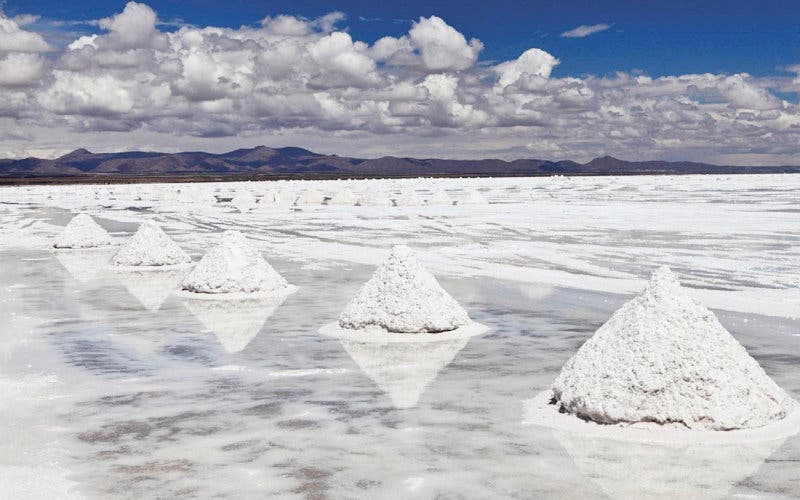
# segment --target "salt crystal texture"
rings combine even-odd
[[[433,275],[419,263],[410,249],[402,244],[393,248],[388,259],[377,269],[369,281],[365,283],[355,297],[344,310],[339,319],[339,327],[352,330],[377,329],[398,333],[436,333],[454,330],[471,322],[466,311],[441,287]]]
[[[395,201],[396,206],[417,206],[424,205],[424,202],[414,189],[405,189]]]
[[[93,248],[107,246],[112,244],[109,234],[92,219],[89,215],[81,213],[76,216],[69,222],[55,242],[53,246],[60,249],[74,249]]]
[[[698,430],[730,430],[760,427],[785,417],[792,412],[796,404],[765,372],[707,308],[687,295],[669,269],[664,266],[655,272],[645,290],[638,296],[622,306],[578,351],[565,365],[553,385],[551,402],[558,405],[561,411],[602,424],[650,422],[660,424],[676,424]]]
[[[451,197],[443,190],[438,190],[426,201],[430,205],[442,205],[449,206],[453,204]]]
[[[329,205],[337,205],[352,206],[356,204],[357,198],[349,187],[344,187],[337,192],[328,202]]]
[[[112,259],[113,266],[138,267],[143,266],[156,267],[189,264],[192,259],[173,241],[169,237],[158,224],[152,221],[147,221],[139,226],[137,231],[119,250]]]
[[[220,243],[208,252],[182,282],[182,289],[189,292],[205,294],[253,293],[270,293],[288,290],[288,284],[247,240],[239,231],[226,231],[223,235]]]
[[[388,207],[392,206],[392,201],[381,190],[369,189],[362,194],[358,201],[358,205],[363,206],[384,207]]]

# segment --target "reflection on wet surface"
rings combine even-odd
[[[170,274],[98,272],[88,280],[53,252],[5,250],[2,255],[2,384],[19,387],[19,407],[0,411],[2,426],[19,430],[11,441],[0,446],[2,462],[19,464],[18,449],[42,449],[58,455],[54,463],[41,470],[43,458],[20,462],[40,474],[59,475],[72,491],[90,498],[538,498],[673,497],[720,498],[736,494],[800,496],[794,466],[800,458],[799,439],[752,448],[662,448],[583,439],[522,424],[522,400],[546,388],[567,358],[625,300],[624,296],[473,278],[441,279],[443,285],[480,322],[492,327],[489,333],[467,339],[407,344],[359,343],[320,336],[316,330],[333,319],[373,270],[367,265],[318,269],[272,258],[273,267],[301,288],[282,302],[188,300],[163,292],[180,278]],[[800,393],[794,343],[799,321],[724,313],[719,318],[795,399]],[[52,374],[53,379],[31,379],[41,373]]]

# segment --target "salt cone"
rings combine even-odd
[[[424,200],[419,196],[415,190],[411,189],[405,189],[395,201],[396,206],[417,206],[424,205]]]
[[[93,248],[107,246],[112,244],[109,234],[92,219],[89,215],[81,213],[76,216],[70,221],[56,240],[53,246],[59,249],[78,249]]]
[[[584,419],[604,424],[649,422],[663,424],[676,424],[692,429],[720,431],[760,427],[784,418],[794,410],[796,403],[775,383],[707,308],[687,295],[669,269],[663,267],[655,272],[650,282],[642,293],[621,307],[579,350],[565,365],[552,387],[552,401],[560,410]]]
[[[452,199],[445,191],[441,190],[437,190],[427,201],[428,205],[436,205],[451,206],[453,203]]]
[[[467,194],[465,198],[459,204],[478,205],[484,205],[488,203],[484,196],[480,192],[476,190],[470,190]]]
[[[301,205],[311,206],[316,205],[322,205],[325,197],[321,192],[315,189],[306,189],[300,193],[296,201],[296,205],[300,206]]]
[[[388,207],[392,206],[391,200],[381,190],[369,189],[361,195],[358,201],[359,206]]]
[[[332,205],[351,206],[355,205],[357,201],[356,197],[350,188],[344,187],[337,192],[329,201],[328,199],[328,205]]]
[[[288,292],[289,286],[284,278],[283,279],[239,231],[226,231],[223,235],[220,243],[208,252],[182,282],[182,290],[200,294],[249,294],[253,293],[266,294]]]
[[[154,267],[171,266],[187,264],[191,263],[191,258],[173,241],[169,237],[158,224],[152,221],[147,221],[139,226],[137,231],[119,250],[112,259],[112,264],[116,266],[131,267]]]
[[[365,283],[340,316],[339,323],[340,328],[357,330],[368,329],[378,329],[390,332],[403,333],[436,333],[454,330],[471,322],[467,313],[439,284],[433,275],[420,264],[408,247],[401,245],[393,248],[389,257],[375,272],[371,279]]]

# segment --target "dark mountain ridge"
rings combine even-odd
[[[231,178],[239,177],[256,178],[416,177],[421,176],[526,176],[567,175],[645,175],[784,173],[800,173],[800,166],[740,167],[681,161],[626,161],[607,156],[600,157],[583,164],[568,160],[554,161],[535,159],[521,159],[510,161],[495,159],[463,160],[385,156],[371,159],[355,158],[321,154],[297,147],[272,148],[263,146],[218,154],[202,152],[185,152],[177,153],[143,152],[93,153],[85,149],[78,149],[56,159],[27,158],[23,159],[0,159],[0,180],[29,179],[120,180],[169,178],[190,176],[202,180],[205,176]]]

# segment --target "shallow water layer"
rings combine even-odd
[[[209,303],[182,299],[169,293],[181,278],[173,273],[119,273],[104,266],[112,251],[52,252],[45,247],[77,208],[41,203],[14,204],[0,199],[2,222],[20,238],[0,240],[0,427],[13,430],[0,443],[0,496],[6,498],[437,498],[800,497],[796,466],[800,458],[800,438],[746,448],[646,446],[582,438],[523,424],[525,401],[548,387],[564,362],[631,295],[612,285],[651,263],[631,260],[638,245],[682,264],[681,270],[702,269],[697,285],[737,292],[751,283],[727,269],[736,258],[753,264],[759,249],[784,259],[747,269],[761,290],[780,289],[785,276],[799,273],[784,242],[792,242],[793,223],[769,218],[769,210],[788,205],[786,194],[779,193],[738,229],[726,231],[689,220],[679,233],[658,228],[633,233],[620,222],[589,249],[590,221],[570,238],[562,227],[565,256],[547,250],[554,235],[533,224],[515,224],[502,216],[503,196],[520,196],[522,188],[493,186],[494,203],[469,218],[452,209],[425,208],[416,213],[370,212],[332,207],[310,211],[273,210],[244,214],[230,207],[129,210],[127,205],[91,209],[103,226],[122,242],[146,216],[155,216],[196,261],[223,228],[239,228],[252,237],[279,272],[300,289],[280,303]],[[360,344],[322,336],[316,329],[334,320],[392,243],[410,242],[437,273],[442,284],[490,333],[472,338],[418,345]],[[791,396],[800,400],[800,321],[787,317],[716,309],[719,319]],[[482,261],[524,270],[563,267],[587,282],[599,276],[608,278],[585,289],[528,281],[476,265]],[[652,196],[667,204],[683,195],[634,183],[638,198],[626,191],[626,212],[646,211]],[[741,190],[717,191],[699,184],[690,195],[697,200],[749,199]],[[510,209],[518,222],[558,208],[524,206],[517,198]],[[597,186],[584,194],[596,204]],[[667,209],[663,226],[676,223]],[[720,242],[728,240],[737,248],[725,250]],[[573,192],[565,206],[581,199]]]

